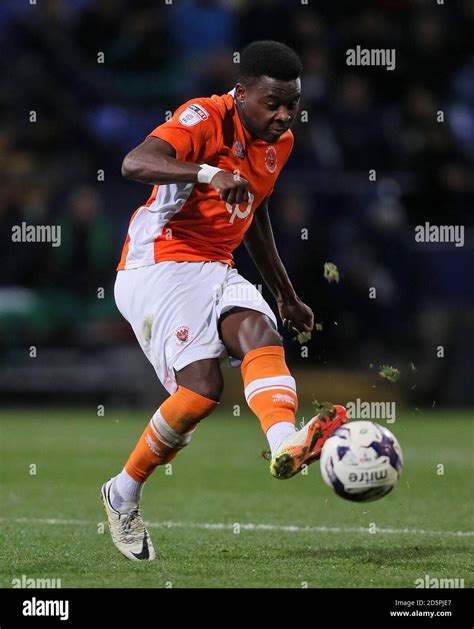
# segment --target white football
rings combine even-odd
[[[389,493],[395,486],[400,476],[403,464],[403,455],[399,444],[396,438],[388,429],[370,421],[353,421],[336,430],[332,436],[328,438],[322,449],[320,463],[322,476],[328,486],[334,490],[338,495],[348,500],[364,502],[378,499]]]

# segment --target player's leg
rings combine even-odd
[[[217,359],[206,359],[191,363],[176,373],[178,389],[163,402],[148,424],[121,472],[102,487],[102,496],[106,510],[113,540],[118,549],[129,559],[150,560],[155,556],[153,546],[138,509],[142,489],[146,481],[157,467],[168,463],[175,458],[179,451],[189,444],[193,433],[199,422],[211,413],[218,403],[222,389],[222,376]]]
[[[165,400],[153,416],[124,467],[123,482],[120,474],[114,488],[116,492],[112,500],[117,509],[136,507],[143,484],[157,467],[170,462],[180,450],[188,445],[199,422],[210,414],[218,404],[222,391],[223,381],[218,359],[204,359],[192,363],[175,373],[178,386],[177,391]]]
[[[241,369],[247,402],[260,421],[269,443],[272,454],[276,451],[284,439],[295,431],[295,419],[297,408],[296,384],[286,364],[281,337],[268,316],[258,311],[242,307],[236,307],[222,314],[220,321],[220,335],[229,354],[242,362]]]
[[[206,359],[193,362],[176,372],[176,380],[179,386],[184,387],[204,397],[216,402],[219,402],[223,389],[223,379],[218,358]]]
[[[116,302],[123,316],[129,321],[144,352],[153,365],[160,380],[171,394],[161,405],[153,415],[121,472],[102,486],[102,497],[106,510],[114,543],[124,555],[131,559],[153,559],[154,551],[138,507],[144,484],[156,468],[171,461],[181,449],[189,444],[197,424],[213,410],[218,403],[222,387],[222,378],[217,357],[225,350],[217,334],[217,320],[213,315],[215,307],[210,286],[219,281],[220,267],[198,263],[171,263],[167,262],[133,271],[119,272],[115,287]]]
[[[296,385],[286,365],[281,337],[268,317],[261,312],[241,307],[236,307],[223,314],[220,320],[220,335],[229,354],[242,362],[241,371],[244,382],[246,400],[250,407],[260,420],[262,428],[266,435],[273,454],[284,439],[295,431],[295,416],[297,409]]]
[[[191,363],[176,373],[178,389],[164,401],[154,414],[125,465],[123,472],[116,478],[111,491],[113,506],[118,509],[129,509],[137,506],[143,485],[156,468],[173,460],[179,451],[188,445],[199,422],[210,414],[218,403],[222,390],[222,376],[217,359],[205,359]]]
[[[272,459],[270,468],[272,475],[278,478],[288,478],[300,471],[303,464],[309,464],[318,458],[325,440],[346,420],[345,409],[337,406],[326,416],[313,418],[301,430],[296,431],[295,422],[297,407],[296,383],[287,366],[281,338],[270,318],[262,312],[242,307],[235,307],[222,314],[220,321],[220,335],[229,354],[242,361],[241,368],[247,402],[260,421],[269,443]]]
[[[167,398],[154,414],[141,436],[135,448],[129,457],[122,472],[114,478],[110,492],[112,505],[118,510],[127,510],[137,507],[144,484],[156,468],[173,460],[179,451],[190,443],[193,433],[199,422],[210,414],[218,403],[222,392],[223,381],[218,359],[205,359],[191,363],[176,373],[177,391]]]

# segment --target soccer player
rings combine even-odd
[[[168,463],[190,442],[198,424],[218,406],[223,386],[220,359],[227,357],[234,366],[240,365],[247,404],[260,420],[271,450],[270,472],[277,479],[287,479],[318,458],[325,440],[347,420],[345,408],[336,405],[330,413],[312,418],[300,431],[295,428],[297,401],[295,381],[288,369],[275,315],[258,290],[234,269],[232,252],[243,242],[276,300],[282,324],[287,330],[312,331],[314,322],[313,311],[298,298],[276,250],[267,205],[277,179],[290,154],[294,140],[290,128],[297,115],[301,92],[301,60],[290,47],[275,41],[255,41],[242,52],[238,82],[229,93],[191,99],[177,109],[171,119],[153,130],[146,139],[123,159],[122,176],[154,186],[150,198],[132,215],[118,268],[115,290],[116,305],[129,324],[169,395],[154,414],[121,472],[103,485],[101,492],[114,544],[130,560],[152,560],[156,554],[138,507],[143,485],[156,467]]]

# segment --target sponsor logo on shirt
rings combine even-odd
[[[193,126],[209,118],[209,113],[201,106],[195,103],[190,105],[181,113],[179,117],[179,121],[185,126]]]
[[[229,219],[229,223],[233,224],[236,217],[243,219],[247,218],[250,215],[255,197],[251,192],[248,192],[249,198],[245,211],[240,209],[240,204],[230,204],[226,201],[226,209],[231,215]]]

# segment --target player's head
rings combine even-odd
[[[261,40],[253,42],[245,47],[241,55],[239,76],[236,85],[235,97],[242,122],[253,136],[271,143],[276,142],[280,136],[284,132],[293,124],[298,110],[301,91],[301,81],[302,63],[296,52],[281,42]]]

